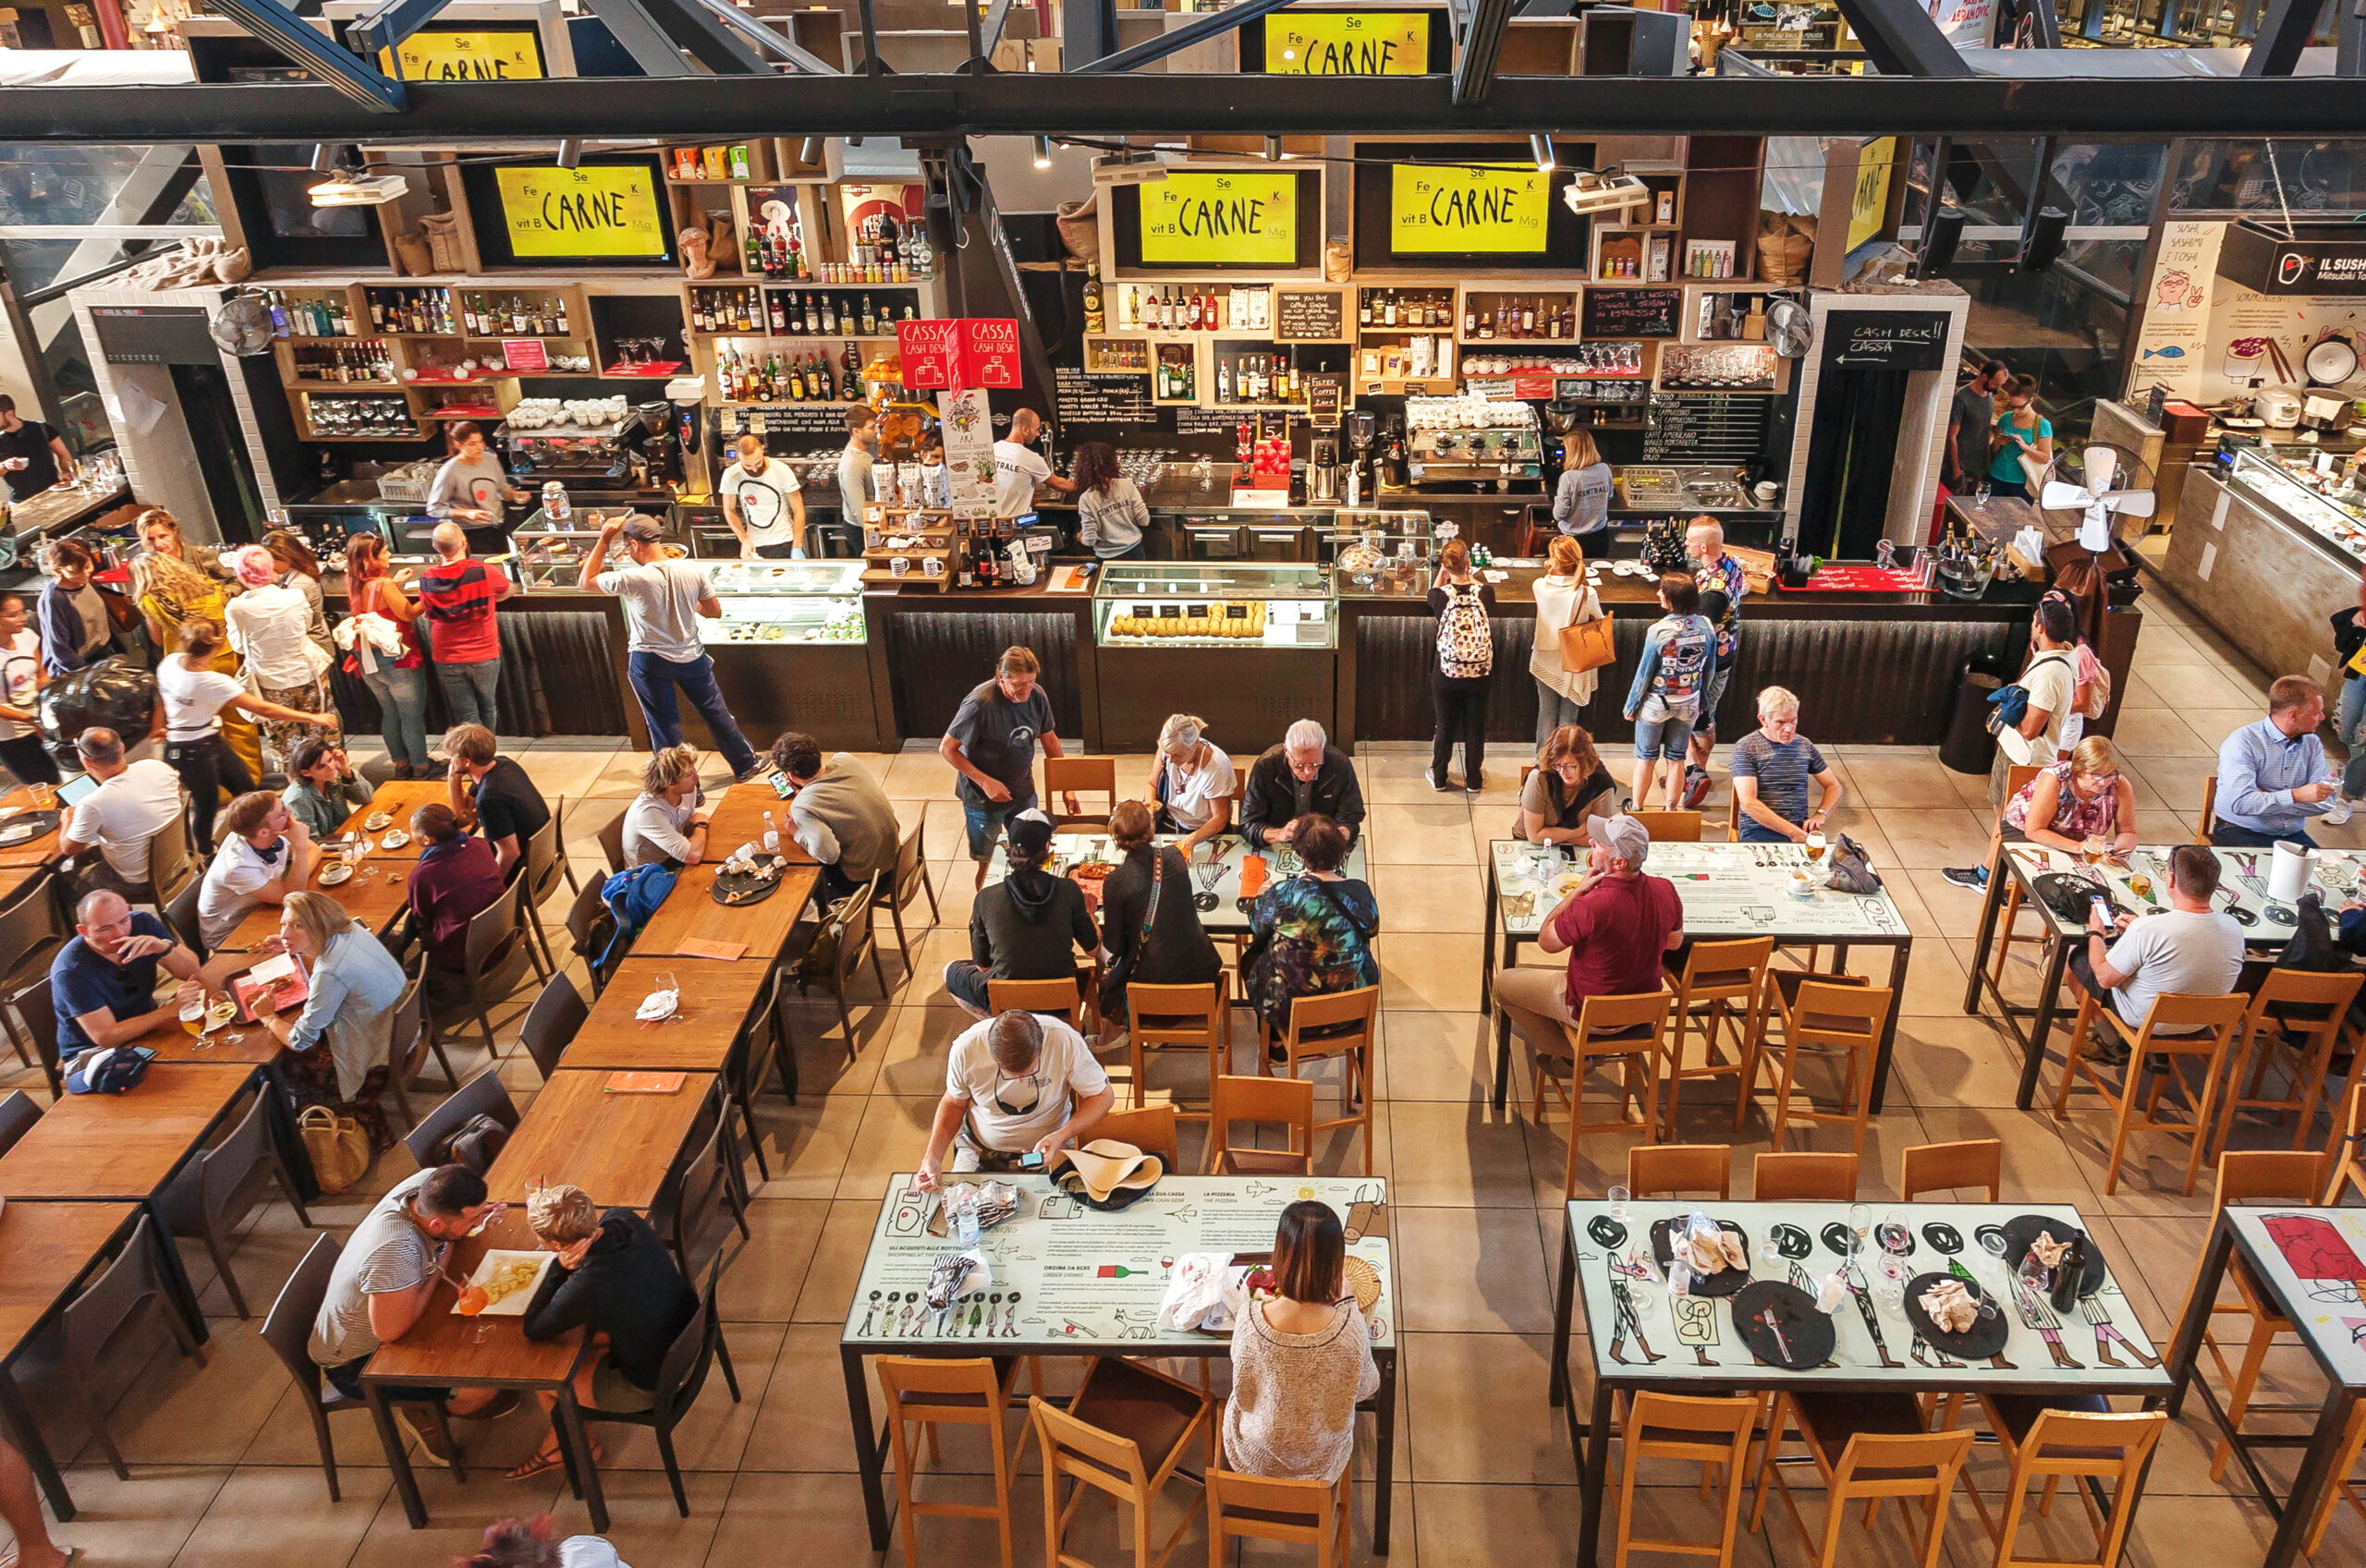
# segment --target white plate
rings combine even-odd
[[[340,863],[328,868],[322,872],[319,878],[320,884],[324,887],[335,887],[350,880],[354,872],[350,866]]]
[[[395,830],[386,833],[382,843],[382,848],[389,851],[397,850],[410,842],[409,833],[401,830]]]
[[[469,1282],[472,1285],[486,1285],[498,1270],[509,1263],[530,1264],[534,1269],[532,1277],[518,1287],[488,1305],[479,1316],[502,1316],[523,1317],[549,1265],[555,1260],[555,1255],[550,1252],[499,1249],[487,1249]]]
[[[391,826],[393,820],[392,815],[383,812],[375,812],[365,818],[362,825],[367,831],[375,832]]]

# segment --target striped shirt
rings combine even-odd
[[[1782,819],[1796,825],[1803,823],[1809,812],[1809,779],[1829,768],[1815,744],[1801,735],[1781,745],[1769,738],[1762,730],[1754,730],[1735,744],[1728,764],[1733,779],[1750,778],[1757,780],[1759,800]],[[1740,837],[1745,842],[1787,842],[1785,838],[1745,812],[1740,817]]]

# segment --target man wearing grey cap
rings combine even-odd
[[[661,553],[662,525],[648,516],[634,514],[602,524],[599,538],[583,561],[577,584],[582,591],[617,594],[623,602],[628,631],[628,675],[655,752],[685,743],[675,688],[686,691],[737,779],[750,778],[757,769],[757,757],[725,704],[697,628],[696,617],[719,618],[722,611],[702,568],[688,559],[666,558]],[[630,565],[607,570],[607,554],[620,533]]]
[[[1586,826],[1592,846],[1587,869],[1575,889],[1549,915],[1539,928],[1538,945],[1544,954],[1567,953],[1566,974],[1541,967],[1498,969],[1492,994],[1539,1057],[1568,1061],[1571,1053],[1562,1027],[1576,1025],[1585,997],[1651,993],[1662,989],[1662,955],[1682,944],[1682,906],[1673,882],[1641,871],[1651,847],[1648,832],[1633,815],[1588,818]]]

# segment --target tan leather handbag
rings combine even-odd
[[[1610,618],[1606,614],[1592,620],[1575,623],[1563,628],[1559,634],[1559,657],[1566,671],[1582,674],[1615,662],[1615,643]]]

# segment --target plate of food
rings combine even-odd
[[[1694,1244],[1692,1294],[1713,1297],[1735,1295],[1750,1282],[1748,1235],[1737,1223],[1721,1218],[1716,1222],[1720,1233],[1714,1243],[1718,1268],[1703,1271],[1710,1257],[1700,1244]],[[1669,1230],[1673,1222],[1664,1218],[1653,1223],[1649,1234],[1654,1258],[1664,1275],[1674,1257]]]
[[[382,848],[388,851],[399,850],[411,841],[407,832],[399,829],[387,832],[381,843]]]
[[[458,1295],[452,1310],[461,1316],[524,1316],[548,1266],[556,1258],[555,1253],[488,1248],[468,1283]]]
[[[367,830],[373,833],[391,827],[394,820],[390,814],[383,811],[370,813],[364,820],[362,825]]]
[[[1925,1341],[1947,1354],[1969,1361],[2001,1354],[2010,1334],[2010,1324],[2003,1310],[1986,1310],[1997,1305],[1982,1287],[1950,1273],[1931,1273],[1916,1276],[1905,1287],[1902,1307],[1907,1320]]]
[[[780,857],[760,856],[753,861],[728,860],[719,868],[712,887],[712,896],[716,903],[735,906],[751,905],[768,898],[780,888],[784,861]]]

